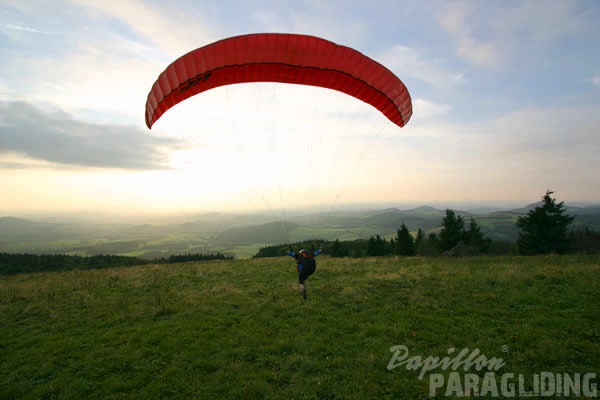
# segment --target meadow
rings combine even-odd
[[[533,374],[546,371],[571,374],[600,373],[600,256],[567,256],[443,258],[407,257],[336,259],[320,255],[317,273],[308,280],[308,300],[299,297],[292,258],[233,260],[114,268],[98,270],[24,274],[0,278],[0,398],[5,399],[341,399],[413,399],[430,397],[429,373],[441,373],[447,378],[453,369],[430,371],[419,380],[420,369],[408,369],[406,364],[387,369],[394,354],[389,348],[404,344],[412,356],[447,356],[450,348],[478,350],[488,358],[503,359],[504,365],[497,373],[525,374],[525,388],[531,391]],[[442,387],[436,394],[440,397],[446,398]],[[483,377],[485,370],[471,372]]]

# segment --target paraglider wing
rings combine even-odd
[[[317,86],[340,91],[363,101],[376,108],[395,124],[401,127],[407,123],[412,115],[412,104],[409,92],[400,79],[384,66],[355,50],[314,36],[277,33],[260,33],[233,37],[218,41],[185,54],[167,67],[156,80],[148,96],[146,104],[146,125],[150,128],[169,109],[187,98],[216,87],[232,84],[252,82],[275,82]]]

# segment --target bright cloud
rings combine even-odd
[[[32,33],[44,33],[36,29],[31,27],[19,25],[11,24],[7,24],[3,26],[5,29],[14,30]]]
[[[176,57],[199,46],[199,44],[211,42],[219,38],[202,15],[201,8],[190,12],[184,12],[174,7],[169,8],[169,3],[156,2],[151,6],[139,0],[129,0],[125,2],[118,0],[108,0],[99,2],[92,0],[70,0],[75,4],[83,7],[91,13],[99,12],[104,15],[118,19],[127,24],[129,28],[149,41],[155,43],[160,50],[171,57]]]
[[[436,104],[423,99],[417,99],[419,98],[413,100],[413,111],[415,115],[419,116],[418,118],[427,120],[426,119],[447,114],[450,110],[450,106],[445,104]]]
[[[252,18],[262,27],[262,31],[271,32],[305,33],[326,38],[337,43],[354,47],[361,47],[368,32],[368,28],[367,24],[359,19],[339,19],[339,7],[328,7],[326,2],[320,2],[320,4],[314,4],[317,9],[305,9],[301,11],[289,12],[281,13],[281,10],[275,11],[270,8],[260,9],[252,13]]]
[[[399,76],[403,77],[404,81],[408,78],[423,82],[429,85],[440,88],[455,86],[465,83],[465,79],[463,73],[449,69],[451,68],[446,67],[432,57],[425,57],[419,49],[409,47],[402,45],[394,45],[388,49],[378,57],[384,64]]]

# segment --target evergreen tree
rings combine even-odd
[[[436,233],[431,232],[431,233],[425,237],[421,240],[417,249],[417,254],[421,256],[434,256],[439,254],[438,247],[439,249],[438,240]]]
[[[367,256],[375,256],[376,254],[377,249],[376,240],[374,236],[371,236],[368,241],[367,250],[366,252]]]
[[[452,249],[460,242],[464,239],[464,221],[461,216],[456,216],[454,210],[446,209],[446,215],[443,219],[442,224],[442,228],[438,237],[438,243],[440,252],[448,251]]]
[[[528,214],[519,218],[516,224],[520,230],[519,237],[517,242],[520,253],[525,254],[546,254],[551,252],[564,253],[570,249],[570,242],[568,236],[568,227],[574,219],[574,216],[567,215],[564,206],[564,202],[556,203],[556,199],[551,197],[554,192],[547,190],[545,195],[542,198],[543,203],[528,212]]]
[[[378,234],[375,236],[371,236],[369,239],[366,252],[368,256],[381,256],[385,255],[386,241]]]
[[[402,224],[400,229],[397,232],[397,238],[396,242],[397,246],[397,254],[400,255],[412,256],[415,255],[415,245],[414,240],[412,236],[408,230],[405,224]]]
[[[348,256],[348,250],[347,246],[339,241],[339,239],[336,239],[332,246],[331,255],[333,257],[344,257]]]
[[[487,252],[490,246],[491,242],[490,238],[485,238],[479,226],[473,218],[470,218],[469,229],[465,232],[464,237],[464,242],[477,252]]]
[[[596,253],[596,254],[600,253],[600,231],[595,231],[587,226],[583,226],[578,228],[571,231],[569,235],[571,243],[571,249],[576,252],[581,253]]]
[[[340,257],[341,249],[341,243],[340,245],[339,239],[336,239],[332,245],[331,254],[332,257]]]
[[[386,248],[386,254],[390,254],[395,255],[397,254],[397,244],[396,240],[392,237],[389,242],[389,243]]]
[[[376,246],[375,255],[377,256],[381,256],[385,255],[385,252],[386,242],[384,238],[383,240],[379,234],[376,235],[376,241],[375,239]]]
[[[420,228],[419,227],[415,240],[415,250],[418,249],[421,244],[425,238],[425,236],[423,230]]]

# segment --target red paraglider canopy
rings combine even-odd
[[[199,93],[224,85],[251,82],[275,82],[317,86],[340,91],[363,101],[376,108],[395,124],[401,127],[407,123],[412,115],[412,104],[409,92],[400,79],[384,66],[355,50],[314,36],[276,33],[263,33],[238,36],[221,40],[189,52],[172,63],[160,75],[150,91],[146,104],[146,124],[149,128],[168,110],[180,102]]]

